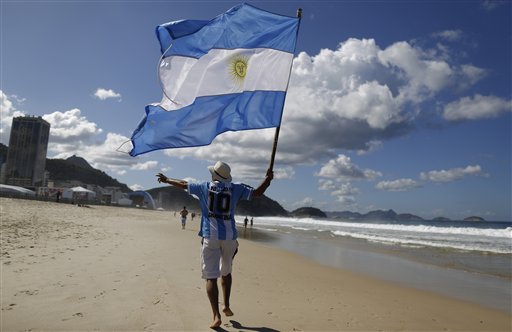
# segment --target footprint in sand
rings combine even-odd
[[[20,291],[14,294],[14,296],[23,295],[28,295],[32,296],[33,295],[37,295],[39,291],[40,290],[22,290],[24,291]]]
[[[15,303],[13,303],[9,304],[9,307],[5,308],[2,307],[1,311],[2,309],[2,311],[7,310],[5,311],[9,310],[13,310],[16,305]]]
[[[76,317],[80,318],[84,316],[84,314],[80,312],[79,312],[77,313],[76,313],[71,316]],[[60,320],[63,321],[67,321],[73,318],[64,318]]]
[[[104,296],[106,293],[106,291],[103,291],[98,294],[99,295],[94,296],[94,298],[98,298]]]

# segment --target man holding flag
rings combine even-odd
[[[156,31],[162,54],[159,65],[159,75],[164,95],[160,103],[146,106],[146,113],[131,136],[132,149],[129,155],[134,156],[161,149],[209,145],[215,137],[223,132],[276,127],[276,131],[269,169],[264,180],[257,189],[248,186],[231,182],[231,170],[227,164],[219,162],[209,168],[213,181],[196,184],[168,178],[161,173],[157,174],[158,181],[185,189],[191,194],[199,197],[202,214],[200,235],[203,239],[201,257],[203,278],[207,280],[207,292],[213,313],[212,328],[220,327],[221,323],[218,301],[217,279],[221,276],[224,301],[224,314],[231,317],[230,301],[232,260],[238,248],[236,224],[234,217],[237,201],[263,195],[273,178],[273,165],[286,94],[294,56],[301,13],[300,8],[296,17],[283,16],[264,11],[247,4],[240,4],[209,21],[195,20],[184,20],[167,23],[157,27]]]
[[[232,183],[231,171],[229,165],[219,161],[214,165],[208,167],[212,181],[198,184],[176,179],[170,179],[161,173],[157,174],[158,182],[165,183],[187,190],[189,194],[194,195],[199,198],[201,213],[201,222],[199,234],[202,238],[201,256],[202,278],[206,280],[206,288],[213,314],[213,322],[211,328],[219,327],[221,323],[221,317],[219,307],[219,292],[216,279],[221,278],[221,282],[224,301],[223,313],[227,316],[233,316],[230,306],[230,298],[232,282],[232,261],[238,250],[237,233],[235,218],[235,211],[237,203],[241,200],[249,200],[255,197],[262,196],[273,178],[273,172],[269,169],[263,182],[255,189],[244,184]]]

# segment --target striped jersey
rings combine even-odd
[[[215,182],[191,183],[188,184],[188,193],[199,198],[202,216],[201,217],[201,224],[199,236],[210,239],[228,240],[237,238],[237,231],[234,217],[237,204],[240,200],[251,200],[254,188],[244,184]]]

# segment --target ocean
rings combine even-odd
[[[498,222],[436,221],[393,222],[383,221],[365,221],[359,222],[323,219],[301,218],[260,217],[255,220],[259,227],[275,231],[275,226],[297,230],[327,232],[336,237],[348,237],[386,244],[392,244],[411,247],[429,247],[502,254],[512,254],[512,222]]]
[[[254,228],[240,228],[239,237],[269,244],[301,255],[325,265],[345,269],[418,288],[512,312],[512,222],[428,221],[401,222],[379,221],[356,221],[328,219],[276,217],[254,217]]]

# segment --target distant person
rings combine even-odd
[[[60,200],[60,194],[61,196],[60,191],[57,191],[56,196],[56,202],[58,203]]]
[[[182,210],[180,212],[181,219],[182,229],[185,229],[186,222],[188,213],[187,209],[186,211],[186,206],[184,206]]]
[[[191,214],[191,220],[193,221],[196,214],[193,212]]]
[[[215,165],[207,167],[211,174],[212,182],[192,183],[182,180],[170,179],[161,173],[157,174],[158,182],[163,182],[187,190],[190,195],[194,195],[199,198],[201,210],[201,224],[199,234],[202,238],[201,258],[202,278],[206,280],[206,290],[213,314],[213,321],[210,328],[220,327],[222,322],[219,308],[217,279],[221,277],[221,282],[224,301],[223,313],[227,316],[233,316],[230,306],[230,297],[232,282],[232,262],[238,248],[236,223],[234,218],[236,205],[241,200],[248,200],[262,195],[269,186],[273,177],[273,171],[269,169],[263,182],[255,189],[244,184],[232,183],[230,166],[223,162],[218,161]]]
[[[244,220],[244,228],[247,228],[248,220],[247,215]]]
[[[253,217],[251,217],[250,222],[251,229],[253,226]]]

